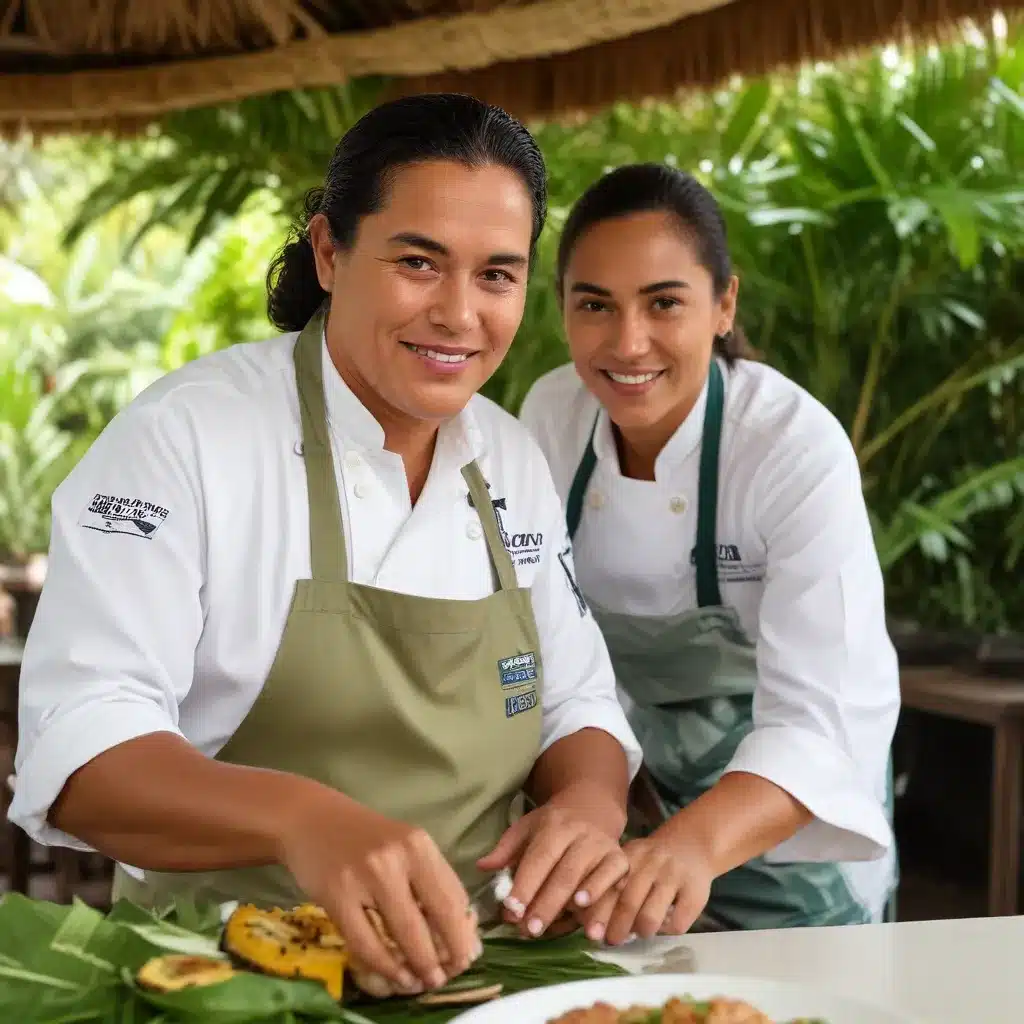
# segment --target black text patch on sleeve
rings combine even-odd
[[[585,618],[587,611],[587,605],[582,592],[574,576],[572,568],[572,553],[571,544],[558,554],[558,559],[565,575],[567,584],[575,599],[580,616]]]
[[[144,538],[151,538],[164,522],[170,511],[165,507],[133,497],[120,497],[97,493],[78,519],[79,526],[105,533],[122,533]]]

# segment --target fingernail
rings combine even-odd
[[[543,922],[538,918],[532,918],[529,922],[527,927],[530,934],[536,937],[540,935],[544,927]]]
[[[505,908],[517,918],[521,918],[525,913],[525,905],[519,900],[510,896],[504,902]]]
[[[605,935],[605,927],[600,924],[595,924],[586,929],[586,935],[591,941],[598,942],[602,941]]]
[[[636,933],[629,933],[625,939],[623,944],[634,942],[638,937]]]
[[[446,983],[447,979],[445,973],[440,968],[436,968],[429,972],[428,981],[429,987],[434,988],[440,988]]]
[[[575,893],[574,900],[575,904],[580,907],[587,907],[590,903],[590,898],[589,893],[585,890],[581,890]]]
[[[403,969],[398,977],[399,985],[403,990],[412,994],[417,994],[422,992],[423,985],[409,972]]]
[[[476,944],[472,952],[472,961],[474,962],[482,957],[484,950],[481,940],[477,940]]]

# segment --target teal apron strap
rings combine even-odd
[[[709,369],[707,397],[703,423],[698,490],[698,515],[695,553],[698,605],[702,608],[722,605],[718,581],[716,528],[719,469],[719,455],[724,403],[724,387],[721,372],[716,359],[712,358]]]
[[[308,322],[297,339],[293,353],[302,430],[303,456],[306,470],[309,511],[311,574],[313,579],[331,582],[346,582],[348,578],[346,546],[332,450],[327,424],[322,371],[322,337],[325,313],[323,307]]]
[[[583,455],[575,474],[566,504],[566,520],[570,542],[574,539],[580,523],[585,493],[596,465],[596,455],[593,442],[600,413],[593,424]]]

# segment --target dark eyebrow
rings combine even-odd
[[[446,257],[450,256],[450,250],[442,243],[421,234],[409,232],[402,232],[391,236],[388,240],[390,244],[414,247]],[[504,252],[498,252],[491,255],[486,262],[491,265],[512,267],[525,266],[528,261],[526,256],[518,253]]]
[[[690,286],[685,282],[680,280],[666,280],[646,285],[639,289],[639,294],[648,295],[659,291],[671,289],[685,289]]]
[[[571,292],[574,293],[591,294],[603,297],[611,297],[611,291],[605,288],[586,282],[577,282],[572,285]]]
[[[688,284],[680,280],[666,280],[649,284],[640,288],[638,293],[642,295],[649,295],[664,290],[676,288],[681,289],[689,288]],[[577,282],[571,287],[571,292],[587,294],[603,297],[611,297],[611,290],[586,282]]]

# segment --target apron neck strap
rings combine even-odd
[[[698,517],[695,553],[698,601],[700,607],[718,606],[722,603],[718,584],[716,531],[720,441],[724,406],[724,384],[717,360],[712,358],[709,369],[707,401],[704,414],[698,489]],[[573,540],[580,524],[585,494],[597,462],[594,446],[594,438],[600,417],[598,412],[573,480],[566,503],[566,520],[569,536]]]
[[[596,466],[596,455],[594,447],[594,438],[601,413],[597,414],[580,462],[577,468],[566,503],[566,519],[569,538],[573,540],[580,524],[585,493]]]
[[[321,309],[311,318],[298,337],[293,352],[302,431],[303,456],[306,470],[309,514],[311,573],[313,579],[331,582],[345,582],[348,578],[345,534],[342,519],[332,449],[327,421],[322,368],[322,351],[325,310]]]
[[[719,455],[724,403],[724,384],[717,360],[713,356],[709,368],[707,396],[703,422],[698,489],[698,516],[695,554],[698,604],[701,608],[722,605],[718,581],[716,532],[719,471]]]
[[[494,503],[491,499],[488,488],[478,464],[474,461],[462,467],[462,474],[468,486],[470,497],[480,519],[492,564],[500,589],[505,590],[517,589],[518,581],[514,565],[507,547],[503,539],[503,532]]]

